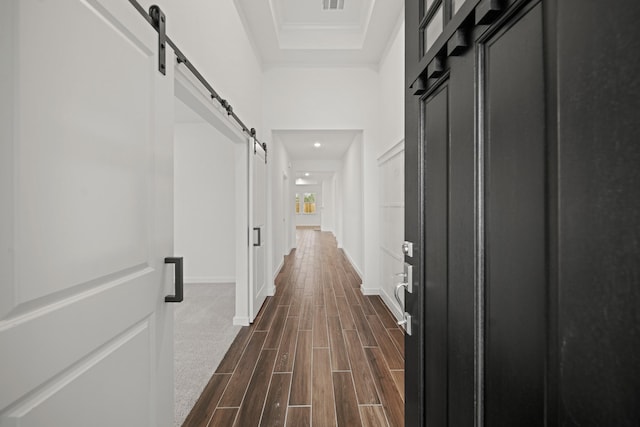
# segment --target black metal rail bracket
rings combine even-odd
[[[159,72],[166,76],[166,17],[158,5],[152,5],[149,10],[149,14],[152,19],[154,28],[158,31],[158,62]]]

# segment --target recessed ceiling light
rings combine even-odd
[[[344,9],[344,0],[323,0],[323,9],[326,10],[339,10]]]
[[[310,176],[310,173],[306,173],[304,174],[306,177]]]
[[[321,147],[321,143],[317,142],[315,142],[314,145],[314,147],[318,148]]]

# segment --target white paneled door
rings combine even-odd
[[[268,290],[267,284],[265,242],[267,204],[266,200],[267,188],[266,153],[264,148],[259,142],[252,138],[250,142],[249,161],[249,208],[250,236],[249,262],[250,270],[249,274],[250,282],[249,303],[250,319],[252,323],[266,298]]]
[[[165,266],[164,257],[172,255],[173,71],[169,66],[165,77],[158,72],[158,35],[127,1],[99,0],[2,0],[0,8],[0,427],[75,426],[168,426],[173,424],[172,307],[164,302],[165,295],[172,293],[173,266]]]

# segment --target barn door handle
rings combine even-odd
[[[258,236],[257,243],[253,243],[253,246],[261,246],[261,227],[254,227],[253,230],[258,232]]]
[[[178,303],[183,301],[183,257],[165,257],[165,264],[175,264],[174,272],[175,276],[174,283],[175,281],[175,295],[167,295],[165,298],[165,302],[174,302]]]

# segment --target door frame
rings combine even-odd
[[[175,69],[175,96],[226,137],[234,144],[235,170],[236,197],[235,204],[236,215],[235,234],[235,277],[236,287],[234,325],[245,326],[250,324],[249,305],[249,249],[247,235],[249,219],[248,180],[248,166],[247,157],[249,153],[248,137],[229,118],[225,109],[211,102],[211,97],[189,70],[176,62]]]
[[[291,252],[289,247],[290,243],[290,216],[289,183],[289,178],[286,172],[282,170],[281,189],[281,195],[282,201],[281,205],[283,222],[282,227],[283,238],[282,243],[282,254],[279,254],[279,256],[286,256]]]

